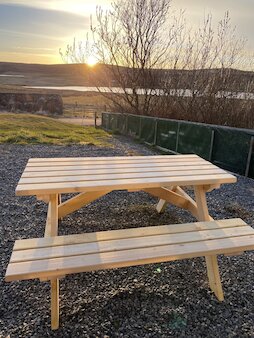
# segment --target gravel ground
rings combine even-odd
[[[221,275],[226,301],[219,303],[208,288],[204,259],[200,258],[175,262],[71,275],[60,281],[60,329],[52,333],[50,327],[50,305],[49,282],[41,283],[36,280],[6,283],[3,278],[15,239],[37,237],[43,236],[46,214],[46,205],[32,197],[16,197],[14,190],[29,157],[98,156],[153,154],[153,151],[123,137],[117,137],[114,141],[115,147],[111,149],[100,149],[93,146],[34,146],[0,145],[1,166],[0,203],[1,216],[0,221],[0,255],[1,259],[0,276],[0,337],[86,337],[254,337],[254,302],[253,293],[254,271],[254,253],[246,253],[242,256],[230,257],[219,257]],[[157,214],[154,207],[156,200],[142,192],[133,193],[115,192],[64,218],[60,226],[60,234],[80,233],[103,230],[163,224],[188,222],[194,220],[188,213],[170,205],[162,215]],[[254,224],[253,202],[254,180],[238,177],[238,183],[226,185],[208,194],[208,203],[211,216],[217,219],[235,217],[240,217],[250,224]]]

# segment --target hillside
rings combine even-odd
[[[95,84],[101,86],[118,86],[117,82],[108,71],[105,65],[97,65],[92,68],[84,64],[60,64],[54,65],[32,64],[18,63],[0,62],[0,84],[9,85],[49,86],[94,86]],[[172,77],[172,79],[177,78],[181,85],[181,79],[184,78],[185,80],[184,88],[186,85],[186,81],[188,82],[192,81],[195,70],[167,70],[153,69],[153,77],[156,79],[166,75]],[[253,81],[254,76],[254,72],[231,69],[232,82],[236,79],[245,87],[248,82]],[[218,69],[214,69],[210,70],[203,70],[203,72],[208,72],[212,75],[219,74],[220,70]],[[123,75],[127,75],[128,69],[123,67],[121,70]],[[12,76],[14,75],[19,77]]]

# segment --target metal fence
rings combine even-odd
[[[166,152],[187,154],[188,153],[194,153],[227,170],[254,178],[254,130],[242,129],[214,125],[210,125],[177,120],[173,120],[125,114],[109,113],[102,113],[102,127],[109,131],[116,132],[139,139],[148,144],[156,147]]]

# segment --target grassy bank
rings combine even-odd
[[[93,127],[83,127],[58,121],[56,119],[28,114],[0,113],[0,143],[31,144],[52,144],[56,145],[81,144],[93,144],[99,146],[110,146],[110,135],[104,131]]]

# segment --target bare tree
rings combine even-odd
[[[166,59],[166,54],[171,42],[167,33],[167,28],[171,1],[167,0],[128,0],[124,2],[117,0],[112,5],[112,10],[104,12],[101,8],[97,8],[96,25],[91,25],[94,43],[98,57],[105,66],[106,73],[111,75],[109,77],[110,81],[108,87],[111,88],[114,84],[121,89],[121,93],[115,93],[112,97],[115,103],[121,111],[128,111],[133,113],[146,115],[150,113],[153,99],[152,93],[156,90],[158,82],[156,71],[153,70],[164,67]]]
[[[193,31],[187,26],[183,10],[174,15],[171,9],[171,0],[127,0],[123,2],[119,0],[115,0],[112,5],[112,10],[104,11],[99,7],[97,8],[95,24],[91,21],[92,44],[89,39],[83,44],[74,42],[73,46],[68,46],[66,52],[61,54],[65,61],[78,62],[85,62],[88,53],[95,53],[101,66],[96,68],[94,74],[99,90],[113,102],[115,109],[119,112],[170,117],[210,123],[232,124],[235,117],[247,112],[248,117],[253,111],[253,100],[246,99],[238,100],[239,92],[253,91],[254,87],[253,73],[240,79],[239,74],[234,68],[244,68],[242,53],[245,43],[244,39],[237,37],[236,30],[231,24],[229,14],[225,13],[224,17],[215,29],[213,24],[212,15],[208,15],[199,29]],[[107,94],[101,87],[102,83],[112,95]]]

